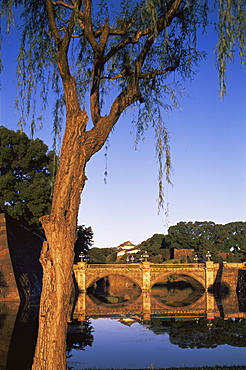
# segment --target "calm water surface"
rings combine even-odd
[[[193,366],[237,365],[246,365],[246,320],[245,299],[229,289],[214,295],[204,291],[203,287],[193,287],[188,281],[180,281],[174,277],[174,281],[161,282],[152,288],[151,293],[145,294],[140,291],[126,279],[113,277],[102,280],[88,290],[88,294],[79,296],[74,313],[74,321],[69,324],[67,342],[68,367],[75,370],[90,368],[107,368],[122,369],[153,368]]]
[[[191,286],[188,281],[184,281],[179,284],[178,280],[158,283],[151,291],[142,293],[137,287],[126,279],[114,276],[97,282],[85,294],[80,294],[75,306],[71,307],[72,319],[68,326],[67,341],[67,362],[70,369],[76,370],[89,368],[102,369],[112,369],[163,368],[189,366],[242,365],[246,365],[246,307],[245,298],[228,289],[215,295],[205,292],[203,288]],[[38,307],[22,308],[10,303],[6,303],[0,306],[0,370],[30,370],[34,353],[37,331]]]
[[[78,370],[92,367],[99,368],[130,369],[154,367],[156,369],[163,367],[193,366],[214,365],[246,365],[246,347],[235,347],[228,345],[220,345],[215,348],[201,348],[199,349],[181,348],[177,345],[170,342],[168,333],[157,334],[139,323],[133,323],[130,327],[123,324],[116,319],[111,319],[101,318],[99,319],[91,319],[90,322],[94,329],[93,335],[94,339],[92,346],[88,346],[83,350],[77,350],[73,349],[69,354],[73,356],[68,359],[68,365],[72,368]]]

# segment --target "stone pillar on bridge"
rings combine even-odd
[[[207,291],[209,287],[213,285],[215,280],[214,273],[214,265],[213,261],[207,261],[205,264],[205,287],[206,291]]]
[[[86,291],[86,275],[87,263],[85,262],[78,262],[78,263],[74,265],[74,273],[75,277],[78,287],[79,291],[85,293]]]
[[[214,317],[214,305],[215,301],[213,296],[207,292],[210,286],[213,286],[215,279],[215,275],[214,277],[215,272],[214,269],[214,265],[213,261],[207,261],[205,264],[205,284],[206,304],[206,313],[207,319],[213,319]]]
[[[142,289],[143,309],[143,314],[144,320],[149,321],[151,317],[151,302],[150,293],[151,285],[150,287],[151,275],[150,262],[146,262],[148,261],[144,262],[143,262],[141,266],[142,270]]]
[[[80,321],[85,321],[86,319],[86,272],[87,266],[86,262],[79,262],[73,266],[75,278],[78,288],[79,291],[77,299],[76,306],[74,314],[74,318],[76,318]]]
[[[144,262],[143,262],[141,267],[142,269],[142,291],[149,291],[151,287],[150,286],[151,277],[150,270],[150,262],[146,262],[148,261]]]

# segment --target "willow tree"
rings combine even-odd
[[[156,139],[156,154],[159,161],[159,193],[160,205],[163,201],[163,176],[169,182],[170,164],[170,154],[167,131],[161,114],[176,105],[176,95],[179,88],[174,82],[173,73],[185,79],[192,77],[194,67],[206,54],[197,49],[197,37],[209,24],[209,15],[212,10],[219,11],[217,53],[220,78],[221,92],[225,93],[225,80],[226,62],[233,57],[234,47],[239,48],[242,59],[245,48],[244,32],[245,28],[245,6],[243,0],[225,0],[215,1],[210,10],[211,0],[130,0],[116,1],[96,0],[2,0],[1,6],[2,15],[8,13],[8,22],[7,26],[11,25],[12,12],[15,6],[21,10],[21,38],[17,69],[19,94],[20,124],[24,124],[28,115],[33,130],[37,108],[36,102],[42,100],[42,109],[50,100],[51,92],[55,95],[54,112],[54,132],[59,134],[62,116],[62,107],[65,106],[65,130],[62,144],[59,168],[56,178],[51,210],[50,214],[41,218],[46,237],[40,258],[44,272],[39,321],[39,332],[33,369],[66,369],[65,346],[66,325],[72,281],[73,254],[80,197],[86,181],[85,168],[91,157],[102,148],[114,126],[123,112],[129,107],[139,108],[135,117],[137,141],[149,126],[154,128]]]

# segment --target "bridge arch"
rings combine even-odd
[[[97,282],[98,280],[111,276],[117,276],[129,279],[131,281],[140,289],[142,290],[142,281],[141,277],[131,276],[131,274],[122,271],[118,272],[110,271],[106,270],[104,271],[99,271],[94,275],[86,279],[86,289],[87,289]]]
[[[154,285],[158,283],[158,282],[165,281],[171,276],[174,275],[183,278],[183,280],[187,281],[188,282],[195,288],[201,289],[202,287],[205,292],[204,281],[204,279],[200,277],[196,274],[192,274],[191,272],[187,271],[183,272],[177,271],[173,270],[175,271],[170,271],[164,272],[155,277],[151,279],[151,284],[150,288],[152,289]]]
[[[139,295],[138,295],[122,302],[114,303],[104,302],[99,299],[91,294],[90,296],[87,292],[87,296],[90,302],[97,306],[100,306],[100,309],[104,308],[108,310],[112,310],[118,308],[129,306],[139,301],[139,300],[142,301],[142,294],[140,290]]]

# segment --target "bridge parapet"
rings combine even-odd
[[[174,269],[179,268],[198,268],[205,268],[206,264],[207,263],[187,263],[167,264],[166,263],[162,264],[158,264],[150,263],[151,267],[156,268],[160,268],[165,269],[170,268]]]
[[[147,262],[143,262],[143,263],[98,263],[87,264],[88,268],[92,269],[103,268],[110,268],[114,267],[121,268],[136,268],[136,266],[140,266],[144,264]],[[171,264],[162,263],[164,264],[159,264],[148,262],[147,263],[147,264],[151,266],[152,267],[156,267],[164,269],[168,268],[185,267],[189,268],[190,266],[191,268],[198,267],[205,267],[206,263],[187,263]],[[241,263],[240,266],[242,265]]]
[[[131,263],[127,264],[127,263],[122,264],[118,263],[112,263],[108,264],[101,263],[97,264],[93,263],[94,264],[88,264],[87,267],[89,269],[110,269],[115,268],[124,269],[126,268],[131,269],[135,269],[137,265],[138,266],[141,264],[137,263]]]

